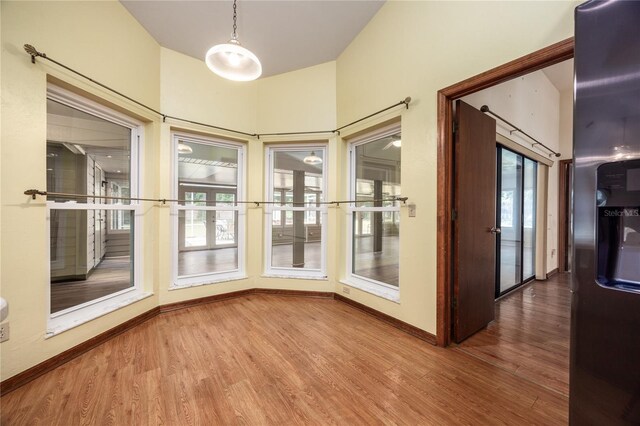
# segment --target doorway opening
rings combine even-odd
[[[452,298],[454,269],[453,252],[453,239],[454,163],[453,125],[454,113],[453,105],[455,100],[482,90],[569,59],[573,58],[574,40],[570,38],[456,84],[438,91],[438,222],[437,243],[439,248],[437,262],[437,343],[441,346],[450,345],[453,320]]]

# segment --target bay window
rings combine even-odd
[[[128,197],[138,197],[139,156],[142,131],[141,124],[131,118],[57,87],[49,86],[47,94],[47,135],[46,150],[47,214],[49,229],[49,260],[50,264],[49,321],[48,334],[52,335],[142,297],[141,258],[135,254],[141,252],[141,240],[139,236],[142,214],[138,202],[129,201]]]
[[[398,125],[382,129],[349,142],[349,200],[355,200],[348,207],[348,247],[347,284],[391,300],[399,301],[399,259],[400,207],[399,202],[392,199],[401,195],[401,134]]]
[[[244,204],[236,203],[243,198],[243,190],[244,145],[234,142],[185,134],[173,134],[174,183],[174,196],[180,201],[172,207],[174,236],[173,252],[174,276],[172,288],[178,288],[244,277],[243,265],[244,251]]]
[[[267,194],[265,239],[266,243],[266,275],[311,278],[322,278],[326,276],[325,243],[326,206],[321,204],[325,200],[326,188],[326,148],[322,146],[296,145],[267,147]]]

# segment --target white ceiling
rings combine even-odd
[[[543,69],[543,71],[547,77],[558,90],[560,92],[573,89],[573,74],[574,60],[570,59]]]
[[[242,45],[255,53],[263,65],[263,77],[274,75],[315,65],[336,59],[371,19],[384,3],[384,0],[334,1],[305,0],[285,1],[257,0],[241,0],[237,2],[238,20],[238,38]],[[232,1],[159,1],[121,0],[121,2],[146,30],[163,46],[201,60],[211,46],[229,41],[232,31]]]

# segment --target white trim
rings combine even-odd
[[[241,280],[248,279],[248,276],[244,275],[233,275],[229,274],[226,278],[222,274],[213,279],[214,280],[208,279],[195,280],[191,282],[186,282],[182,284],[171,284],[168,290],[170,291],[188,288],[195,287],[212,284],[218,284],[233,281],[237,281]],[[212,275],[208,273],[207,277],[211,277]]]
[[[322,280],[327,278],[326,268],[327,238],[327,230],[328,210],[326,205],[297,207],[289,206],[278,206],[271,204],[266,204],[264,209],[265,219],[265,244],[264,277],[281,278],[315,279]],[[320,213],[321,233],[321,260],[319,269],[276,267],[272,266],[273,211],[312,211]],[[322,173],[322,201],[326,201],[328,184],[327,144],[302,144],[272,144],[266,147],[265,158],[265,197],[267,201],[274,201],[273,191],[274,157],[274,152],[309,151],[323,152]]]
[[[169,290],[173,290],[237,280],[246,279],[245,261],[246,245],[245,235],[246,231],[246,204],[211,206],[199,206],[181,205],[174,203],[170,208],[172,227],[171,248],[172,270],[172,279],[169,286]],[[218,272],[214,271],[200,274],[178,276],[178,264],[179,232],[178,228],[179,212],[191,210],[217,211],[234,211],[238,213],[237,228],[237,245],[230,245],[224,248],[237,248],[237,268]],[[212,146],[217,146],[229,149],[236,149],[238,154],[236,196],[236,200],[245,200],[246,186],[246,172],[245,161],[247,148],[246,143],[228,140],[222,138],[208,137],[177,131],[171,133],[171,182],[172,198],[179,199],[178,165],[179,155],[177,151],[179,140]],[[229,190],[235,189],[229,186]]]
[[[55,313],[51,313],[51,266],[47,270],[48,287],[47,296],[47,327],[46,338],[50,337],[126,306],[147,297],[153,293],[143,292],[143,265],[144,261],[143,250],[143,211],[139,202],[132,201],[131,204],[106,204],[47,201],[46,227],[47,242],[50,240],[50,214],[52,210],[125,210],[133,212],[132,224],[134,228],[133,243],[131,250],[131,259],[133,263],[133,282],[131,287],[69,308]],[[105,120],[130,129],[130,196],[136,198],[140,192],[144,132],[142,123],[126,115],[54,85],[48,84],[46,98]],[[51,259],[50,244],[47,243],[47,259]]]
[[[376,281],[370,280],[360,277],[354,275],[348,279],[340,280],[340,283],[355,288],[396,303],[400,303],[400,294],[398,288],[389,288],[388,285]]]
[[[395,206],[387,207],[360,207],[353,203],[349,203],[345,209],[347,242],[346,271],[345,278],[340,282],[394,302],[399,303],[400,299],[400,291],[399,286],[393,286],[382,282],[358,275],[353,272],[353,217],[355,212],[395,212],[400,213],[400,206],[397,201]],[[401,123],[394,123],[392,124],[363,135],[353,138],[348,141],[348,149],[347,196],[349,200],[356,200],[355,186],[356,178],[356,167],[355,147],[363,145],[397,133],[401,131]]]
[[[83,97],[75,93],[52,84],[47,83],[47,98],[70,107],[87,113],[110,122],[132,129],[142,126],[142,122],[122,113],[109,108],[101,104]]]
[[[374,130],[369,133],[363,134],[356,137],[350,138],[348,136],[344,138],[349,144],[355,146],[360,145],[390,136],[397,133],[401,131],[401,122],[396,122],[378,129]]]
[[[296,275],[272,274],[262,274],[261,277],[264,278],[290,279],[298,279],[311,280],[324,281],[328,281],[328,276],[314,276],[308,275],[304,276]]]
[[[101,310],[95,310],[91,313],[85,313],[82,316],[78,315],[73,318],[69,317],[67,321],[63,322],[55,326],[49,325],[45,333],[45,339],[47,339],[78,326],[98,318],[147,298],[155,294],[151,292],[143,292],[141,293],[127,293],[125,297],[113,298],[115,297],[108,298],[111,304],[103,306]]]

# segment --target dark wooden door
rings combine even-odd
[[[496,124],[495,120],[469,105],[459,100],[456,103],[456,123],[454,161],[454,251],[453,328],[455,341],[460,342],[484,327],[494,319],[496,251],[496,215]]]

